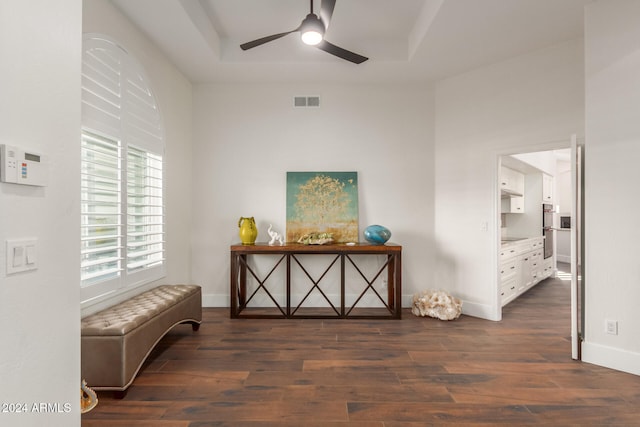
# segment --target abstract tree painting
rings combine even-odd
[[[332,233],[335,243],[358,242],[358,189],[357,172],[287,172],[287,242],[295,242],[303,235],[311,233]]]

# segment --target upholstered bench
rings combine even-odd
[[[175,326],[182,323],[190,323],[194,331],[198,330],[202,317],[201,287],[196,285],[163,285],[147,291],[97,313],[87,316],[81,320],[81,374],[91,388],[98,390],[114,390],[117,397],[123,397],[147,357],[162,337]]]

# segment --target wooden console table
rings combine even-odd
[[[401,246],[391,243],[383,245],[372,245],[364,243],[352,245],[341,244],[327,245],[307,245],[292,243],[271,246],[265,243],[257,243],[253,245],[235,244],[231,246],[230,311],[231,318],[366,318],[377,319],[381,318],[400,319],[402,306],[401,279]],[[362,261],[361,255],[383,255],[385,261],[375,274],[366,274],[356,261]],[[306,255],[324,255],[329,264],[319,278],[313,278],[304,262],[314,258]],[[322,289],[321,282],[327,278],[330,269],[334,275],[339,265],[339,302],[332,300],[327,289]],[[361,285],[352,280],[347,283],[347,267],[354,276],[361,278],[363,290],[353,301],[346,302],[346,290]],[[272,255],[272,257],[262,257],[262,263],[273,262],[273,267],[265,274],[260,274],[256,268],[249,265],[249,256]],[[323,307],[308,307],[303,304],[314,291],[322,297]],[[358,307],[366,293],[368,297],[373,297],[379,307]],[[385,299],[374,285],[376,280],[386,280],[386,297]],[[292,276],[292,266],[309,281],[300,281],[294,284]],[[294,288],[307,293],[300,301],[292,302],[292,292]],[[254,298],[259,293],[269,301],[269,307],[260,307]],[[285,268],[284,279],[277,279],[274,271]],[[251,291],[247,287],[248,278],[252,285]],[[278,300],[278,295],[283,296],[285,300]],[[308,283],[306,290],[301,282]]]

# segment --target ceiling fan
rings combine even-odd
[[[313,13],[313,0],[310,0],[310,12],[301,23],[299,27],[293,30],[268,36],[245,43],[240,45],[242,50],[247,50],[278,39],[294,32],[300,32],[302,41],[306,44],[314,46],[321,50],[356,64],[359,64],[369,59],[368,58],[334,45],[324,39],[324,34],[329,25],[333,12],[335,6],[336,0],[322,0],[321,4],[320,17]]]

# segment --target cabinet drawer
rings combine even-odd
[[[515,274],[517,270],[517,259],[513,259],[513,260],[501,263],[500,273],[500,277],[502,281],[511,276]]]
[[[511,246],[502,247],[500,253],[500,260],[503,261],[516,256],[519,252],[518,246],[514,245],[509,245]]]
[[[517,295],[517,282],[515,277],[507,280],[502,284],[501,289],[501,300],[503,306],[514,299]]]
[[[533,269],[535,264],[536,265],[542,268],[542,261],[543,261],[542,257],[540,253],[536,251],[537,252],[532,252],[529,257],[531,259],[532,267]]]
[[[538,283],[542,278],[542,270],[538,268],[534,269],[532,269],[532,285],[534,285]]]
[[[527,249],[536,251],[541,248],[543,248],[543,238],[539,237],[541,238],[536,238],[528,239],[527,244]]]

